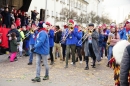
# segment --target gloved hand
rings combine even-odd
[[[34,52],[35,48],[33,48],[32,47],[31,52]]]

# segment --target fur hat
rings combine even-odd
[[[117,43],[113,48],[113,56],[115,59],[117,64],[120,64],[123,57],[123,54],[125,49],[130,43],[129,42],[125,40],[122,40],[118,42]]]

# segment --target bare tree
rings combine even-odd
[[[92,11],[92,13],[91,11],[88,15],[88,19],[89,17],[90,22],[95,23],[96,22],[95,19],[96,13]]]
[[[100,21],[101,19],[101,23],[110,24],[111,22],[111,20],[106,16],[102,16],[104,17],[101,17]]]
[[[85,14],[81,13],[77,18],[77,22],[81,24],[83,23],[87,23],[87,16]]]
[[[76,12],[73,10],[69,11],[69,9],[65,8],[63,8],[60,13],[61,17],[59,18],[62,20],[67,20],[68,22],[69,19],[73,19],[77,18],[78,17],[77,12]],[[76,19],[76,20],[77,20],[78,19]]]
[[[94,17],[94,19],[98,25],[102,22],[101,21],[100,15],[99,17],[98,15]]]

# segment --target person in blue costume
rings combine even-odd
[[[49,40],[48,33],[44,30],[46,29],[40,28],[38,28],[38,33],[36,37],[35,45],[34,46],[31,50],[31,52],[37,53],[36,54],[36,77],[33,79],[31,80],[35,82],[40,82],[41,80],[40,76],[41,66],[41,59],[43,59],[43,61],[45,69],[45,75],[43,79],[44,80],[48,80],[49,78],[49,68],[48,64],[49,50],[50,49],[49,46]]]
[[[81,52],[82,48],[82,43],[78,42],[81,40],[83,34],[81,27],[82,26],[78,26],[78,32],[77,37],[76,50],[77,55],[76,62],[78,62],[78,57],[80,59],[80,63],[82,63],[82,56]],[[81,42],[82,42],[83,41],[81,41]]]
[[[50,52],[50,57],[51,61],[50,65],[53,65],[54,63],[53,51],[54,43],[54,28],[52,26],[51,28],[49,24],[49,28],[48,26],[49,30],[48,31],[49,40]]]
[[[66,50],[67,54],[66,59],[66,63],[65,68],[68,68],[68,60],[70,52],[71,49],[72,57],[72,63],[75,67],[75,50],[77,41],[77,37],[78,29],[76,28],[74,28],[74,22],[71,18],[69,21],[69,25],[67,30],[66,28],[67,33],[66,36],[67,36],[66,41]],[[64,39],[64,38],[63,37],[63,39]]]
[[[120,30],[119,31],[120,39],[123,40],[127,40],[126,30],[125,26],[124,28],[122,23],[120,23],[119,28]]]

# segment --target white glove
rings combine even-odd
[[[9,40],[12,40],[12,37],[9,37]]]

